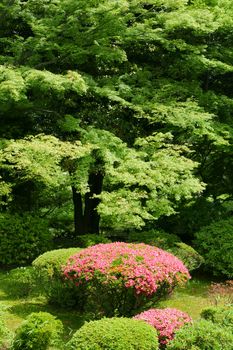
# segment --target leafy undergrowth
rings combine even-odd
[[[65,330],[64,340],[70,339],[73,333],[83,324],[85,320],[89,319],[88,315],[84,315],[74,310],[68,310],[62,309],[49,305],[43,296],[33,296],[17,298],[12,296],[12,283],[9,285],[9,280],[10,276],[7,272],[2,270],[0,273],[0,307],[3,306],[6,308],[5,320],[7,325],[10,330],[14,331],[27,316],[33,312],[45,311],[50,313],[58,318],[63,322]],[[166,300],[161,301],[156,307],[162,307],[160,308],[169,307],[176,308],[187,313],[194,319],[198,318],[203,308],[213,304],[213,300],[208,293],[208,289],[211,283],[209,280],[202,278],[194,278],[189,281],[185,287],[178,289]]]

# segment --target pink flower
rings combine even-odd
[[[173,339],[175,332],[185,324],[191,322],[192,320],[189,315],[181,311],[174,308],[167,308],[165,309],[151,309],[147,311],[141,313],[135,316],[134,319],[143,320],[155,328],[158,332],[159,341],[162,346],[166,345],[169,341]]]
[[[63,271],[66,278],[73,281],[77,285],[88,283],[97,278],[101,279],[102,283],[105,284],[120,280],[122,284],[125,288],[133,288],[136,296],[142,294],[147,296],[151,296],[156,293],[157,289],[162,285],[166,284],[171,291],[176,285],[187,281],[190,277],[188,270],[180,260],[171,254],[156,247],[147,245],[142,243],[138,244],[117,242],[116,243],[100,244],[87,248],[79,252],[70,258]]]

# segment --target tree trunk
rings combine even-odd
[[[97,207],[100,201],[98,198],[93,198],[94,195],[100,194],[102,190],[103,180],[103,175],[101,171],[97,171],[96,173],[90,173],[88,181],[90,191],[82,199],[82,195],[73,187],[72,188],[73,199],[74,211],[74,221],[75,235],[82,235],[90,233],[93,234],[99,234],[99,229],[100,217],[97,211]]]
[[[77,191],[73,185],[72,187],[73,202],[74,214],[74,225],[75,235],[80,235],[84,234],[84,229],[83,212],[82,197],[80,193],[78,192]]]
[[[100,198],[93,198],[94,195],[98,195],[100,194],[102,190],[103,180],[103,175],[101,171],[99,171],[95,173],[90,173],[88,182],[90,190],[90,192],[86,193],[85,198],[84,222],[85,227],[85,231],[88,233],[93,233],[97,234],[99,233],[99,229],[100,217],[97,211],[97,207],[100,202]]]

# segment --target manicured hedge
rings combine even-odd
[[[92,321],[85,324],[76,332],[66,347],[67,350],[158,350],[158,339],[156,330],[152,327],[144,322],[125,318],[104,318],[97,321]]]

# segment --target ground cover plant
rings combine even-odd
[[[158,248],[143,244],[126,243],[116,242],[117,243],[101,244],[87,248],[70,257],[67,264],[64,268],[64,276],[78,287],[84,286],[89,297],[88,302],[94,302],[94,309],[101,311],[106,315],[111,316],[115,313],[126,316],[145,306],[148,302],[158,300],[163,296],[171,293],[176,286],[181,285],[187,281],[190,277],[188,270],[180,260],[171,254],[164,251]]]

